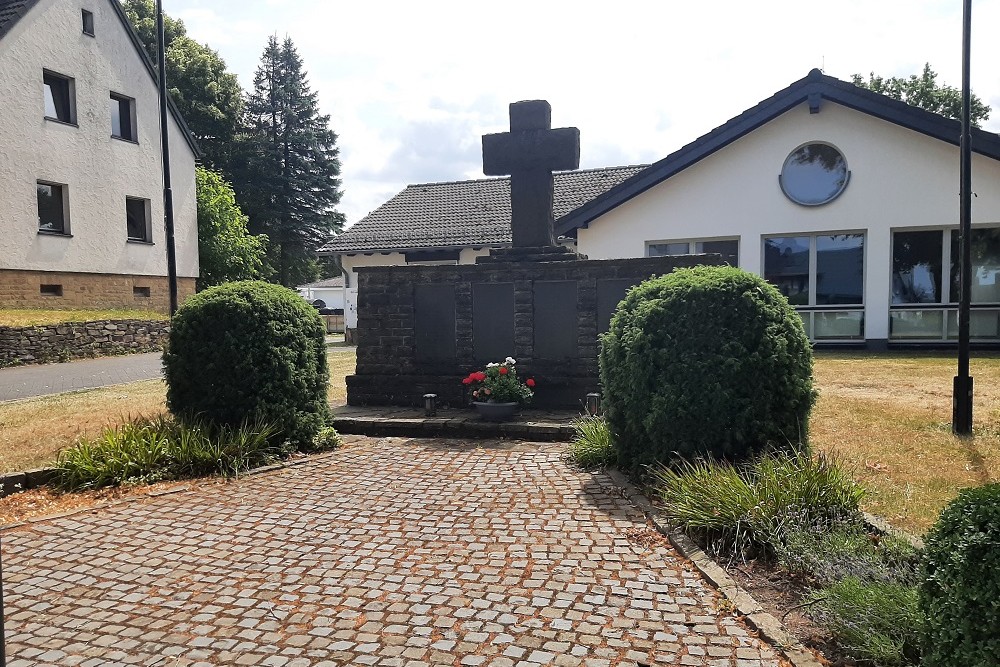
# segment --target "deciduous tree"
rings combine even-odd
[[[223,178],[221,174],[202,167],[196,167],[200,275],[198,281],[198,290],[231,281],[259,279],[263,277],[267,237],[250,234],[247,227],[247,218],[237,205],[232,187]]]
[[[884,95],[953,119],[960,119],[962,106],[960,89],[944,84],[937,84],[937,75],[927,62],[920,76],[911,75],[907,78],[899,77],[884,77],[871,73],[866,81],[861,74],[854,74],[851,79],[854,84]],[[976,127],[989,118],[991,108],[973,94],[971,98],[971,122]]]

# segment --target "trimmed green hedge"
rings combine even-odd
[[[997,665],[1000,658],[1000,483],[963,491],[942,513],[925,543],[925,577],[920,589],[920,606],[926,619],[924,667],[984,667]]]
[[[309,449],[316,435],[329,419],[327,398],[328,376],[324,326],[318,313],[298,295],[285,287],[256,281],[230,283],[208,289],[188,299],[173,318],[164,364],[167,387],[167,406],[176,416],[205,418],[216,424],[237,425],[251,419],[274,424],[281,434],[299,449]]]
[[[737,461],[769,446],[796,447],[806,439],[808,415],[815,398],[812,382],[812,352],[799,315],[775,288],[759,277],[732,267],[695,267],[649,280],[630,290],[601,341],[600,366],[608,422],[612,428],[621,466],[634,473],[647,464],[708,455]]]

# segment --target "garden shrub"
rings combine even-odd
[[[282,435],[298,448],[307,450],[330,416],[327,400],[328,376],[324,326],[318,312],[288,288],[261,282],[247,281],[230,283],[208,289],[188,299],[174,316],[164,360],[168,408],[176,415],[186,418],[197,415],[218,424],[235,425],[250,419],[275,424]]]
[[[982,667],[996,665],[1000,655],[1000,528],[1000,483],[962,491],[957,498],[945,508],[925,541],[925,576],[920,588],[920,605],[927,619],[925,667]]]
[[[738,465],[710,460],[683,461],[672,467],[657,465],[649,470],[654,494],[663,502],[659,510],[671,524],[697,537],[705,537],[716,552],[728,549],[740,555],[749,550],[771,553],[789,530],[805,525],[821,527],[843,522],[856,522],[860,520],[859,504],[864,494],[862,488],[840,467],[825,457],[812,458],[806,453],[771,452],[762,455],[750,462]]]
[[[848,577],[843,580],[812,594],[810,615],[830,632],[835,642],[851,658],[859,663],[884,667],[901,667],[920,664],[920,652],[923,621],[918,604],[916,587],[901,584],[865,582],[855,577]],[[949,662],[955,666],[969,664],[961,662]]]
[[[638,472],[643,464],[707,455],[736,461],[770,446],[788,447],[805,441],[808,414],[814,401],[811,348],[800,318],[783,295],[761,278],[732,267],[695,267],[652,279],[630,290],[613,317],[610,329],[602,338],[600,369],[607,418],[615,438],[620,464],[631,473]]]

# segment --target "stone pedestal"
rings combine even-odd
[[[605,260],[581,259],[563,247],[503,249],[473,265],[359,267],[358,358],[356,374],[347,378],[349,405],[420,406],[424,393],[437,393],[439,405],[464,406],[468,400],[461,379],[489,362],[515,357],[521,380],[532,376],[536,381],[534,406],[545,408],[581,408],[587,393],[600,391],[598,372],[599,334],[607,330],[612,314],[628,288],[652,276],[665,274],[678,267],[723,263],[717,255]]]

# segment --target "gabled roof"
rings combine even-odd
[[[819,111],[822,100],[827,100],[955,145],[960,144],[961,122],[936,114],[823,74],[819,69],[813,69],[808,75],[642,171],[588,202],[557,221],[555,232],[560,235],[568,234],[721,149],[798,105],[808,101],[811,111]],[[972,128],[972,150],[985,156],[1000,160],[1000,135]]]
[[[309,289],[332,288],[340,288],[344,287],[344,276],[341,275],[298,286],[296,289]]]
[[[510,178],[499,178],[410,185],[387,202],[335,238],[321,250],[322,254],[439,248],[504,246],[511,244]],[[561,172],[554,174],[554,216],[556,220],[590,200],[644,169],[644,165]]]
[[[0,40],[2,40],[18,21],[28,13],[38,0],[0,0]],[[158,86],[158,79],[156,70],[151,60],[118,0],[108,0],[114,9],[122,25],[145,66],[154,83]],[[168,95],[168,108],[174,119],[178,124],[186,141],[196,157],[201,157],[201,152],[190,130],[173,101]]]

